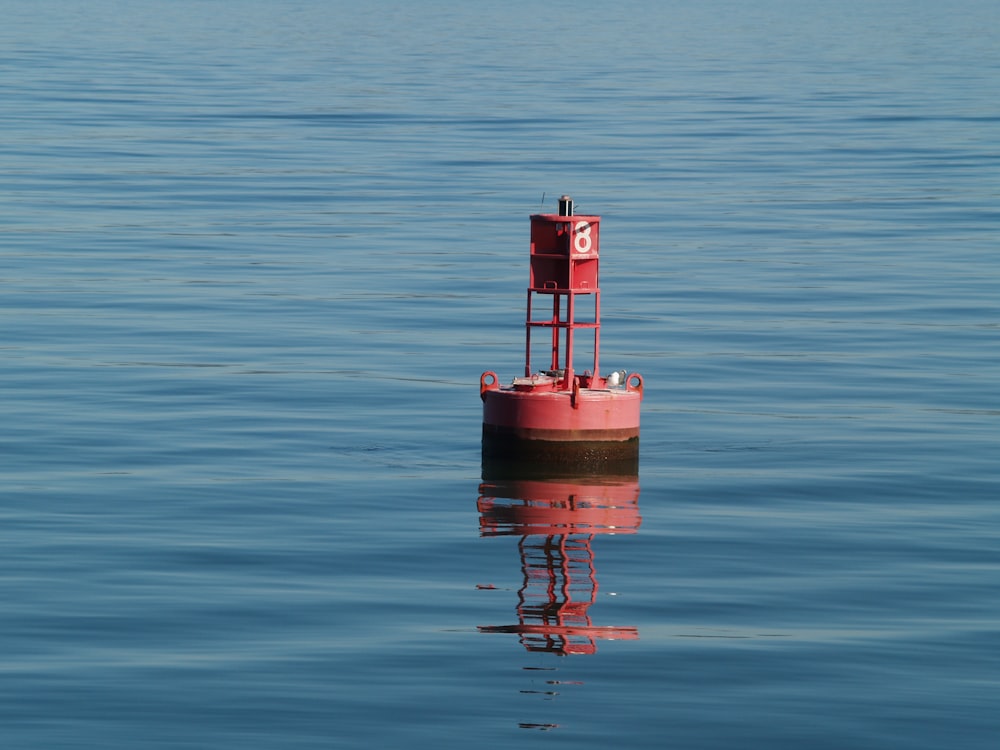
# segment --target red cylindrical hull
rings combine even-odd
[[[514,387],[483,390],[483,448],[485,457],[535,461],[550,463],[616,464],[630,471],[637,467],[641,394],[638,390],[601,390],[579,389],[572,391],[519,390]]]
[[[511,388],[484,391],[483,427],[492,433],[509,435],[526,440],[544,440],[568,442],[585,441],[628,441],[639,438],[641,392],[629,390],[601,390],[579,389],[575,392],[567,391],[522,391]]]

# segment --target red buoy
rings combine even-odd
[[[564,195],[559,202],[559,213],[531,215],[529,286],[527,292],[525,363],[524,377],[514,378],[510,385],[502,385],[495,371],[483,372],[480,387],[483,404],[483,452],[486,457],[595,464],[607,462],[637,461],[643,380],[640,374],[617,371],[604,376],[600,374],[600,315],[599,262],[600,215],[574,215],[572,199]],[[593,333],[593,366],[579,374],[574,366],[576,331]],[[547,368],[532,371],[534,347],[544,347]],[[537,302],[548,298],[551,310]]]

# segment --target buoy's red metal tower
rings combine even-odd
[[[530,278],[527,294],[525,372],[508,386],[502,386],[495,371],[483,372],[479,389],[483,403],[483,456],[566,462],[637,461],[643,380],[640,374],[618,371],[600,376],[600,312],[599,263],[600,215],[574,215],[573,199],[564,195],[559,201],[559,214],[539,214],[530,216]],[[577,332],[593,333],[593,366],[578,374],[574,366]],[[548,350],[547,368],[532,372],[532,354],[539,343]],[[551,313],[535,303],[540,296],[551,299]]]

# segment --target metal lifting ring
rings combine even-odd
[[[482,373],[480,383],[480,395],[482,400],[485,400],[485,395],[486,391],[499,389],[499,379],[496,373],[492,371],[487,371]]]
[[[641,398],[643,393],[643,377],[638,373],[631,373],[626,379],[626,386],[628,391],[635,391],[639,393]],[[638,381],[634,383],[633,381]]]

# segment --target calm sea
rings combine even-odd
[[[1000,8],[994,0],[602,2],[197,1],[0,3],[0,743],[6,749],[601,748],[995,749],[1000,727]],[[488,369],[512,379],[522,367],[529,213],[552,210],[562,192],[602,219],[602,364],[643,374],[645,386],[639,475],[498,480],[481,467],[479,374]],[[510,521],[528,501],[567,506],[579,500],[614,506],[615,522],[595,529],[574,516],[547,530]]]

